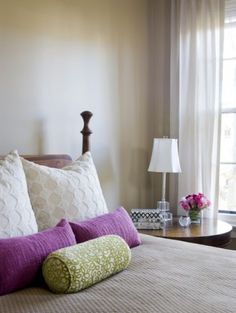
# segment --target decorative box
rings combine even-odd
[[[159,210],[155,209],[131,209],[131,218],[134,224],[137,229],[160,229],[161,227],[161,220],[159,214]]]

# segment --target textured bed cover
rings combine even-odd
[[[4,296],[0,297],[0,313],[6,313],[112,313],[150,313],[154,312],[163,313],[181,313],[185,312],[192,313],[213,313],[236,312],[236,251],[228,250],[178,241],[142,235],[142,245],[132,250],[132,261],[128,269],[88,289],[76,294],[64,295],[55,295],[45,289],[37,288],[29,288]]]

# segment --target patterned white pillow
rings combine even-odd
[[[0,238],[4,238],[13,237],[32,234],[37,232],[38,228],[33,210],[32,209],[28,193],[26,180],[25,175],[20,158],[17,152],[15,151],[6,156],[5,159],[0,161]]]
[[[98,216],[99,215],[107,213],[108,211],[102,192],[94,163],[90,152],[87,152],[80,157],[70,165],[61,169],[50,168],[42,165],[38,165],[22,158],[22,163],[25,171],[31,203],[35,214],[38,225],[40,230],[55,226],[63,217],[71,221],[77,221]]]

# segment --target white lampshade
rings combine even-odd
[[[154,138],[153,145],[151,160],[149,166],[148,171],[154,172],[169,173],[176,173],[181,172],[177,144],[177,139],[163,138]]]

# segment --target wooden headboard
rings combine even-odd
[[[50,154],[46,155],[23,155],[24,158],[35,163],[48,166],[51,167],[57,168],[61,168],[65,166],[70,164],[72,162],[72,158],[68,155],[60,154],[51,155],[53,154]],[[89,136],[90,136],[92,132],[89,128],[89,122],[93,114],[89,111],[85,111],[81,113],[81,114],[84,124],[83,128],[81,132],[83,137],[82,144],[82,153],[84,153],[88,151],[90,151],[90,143]]]

